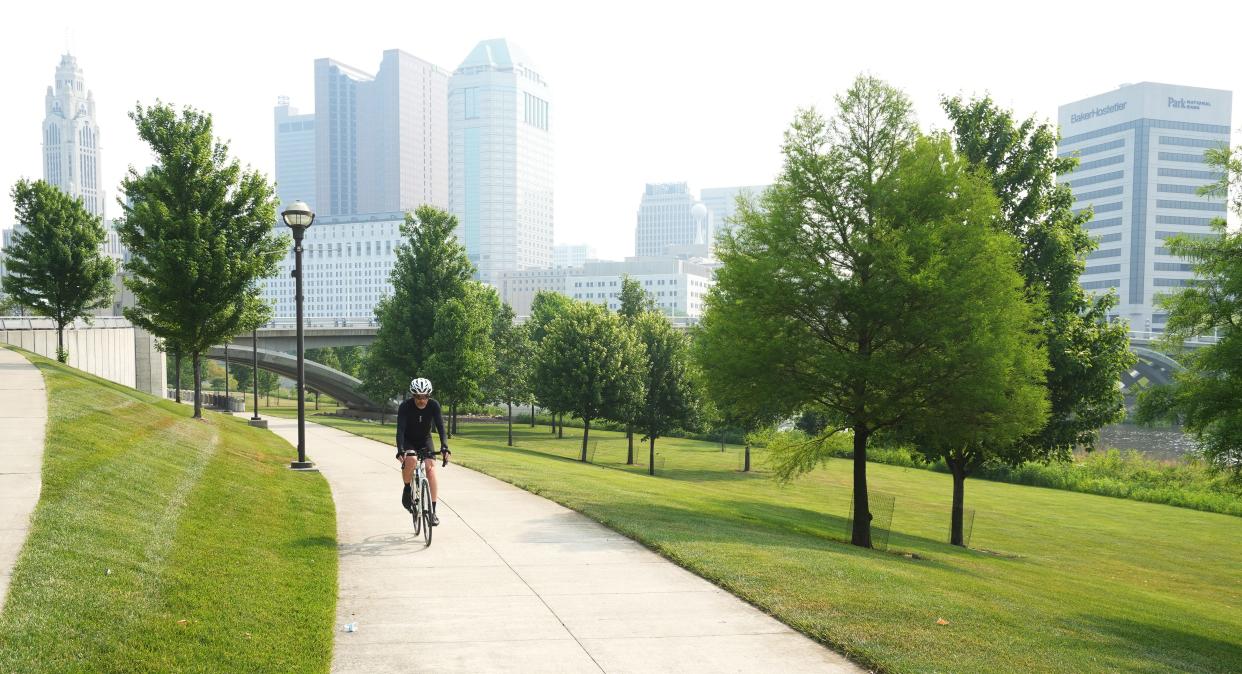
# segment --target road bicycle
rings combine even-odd
[[[415,537],[422,533],[426,547],[432,543],[432,503],[429,483],[427,479],[425,464],[423,460],[419,459],[412,454],[407,454],[407,457],[413,457],[417,462],[416,469],[411,484],[413,499],[411,511]],[[433,458],[437,455],[442,455],[442,467],[447,465],[448,457],[441,451],[430,453]]]

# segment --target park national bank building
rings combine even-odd
[[[1143,82],[1061,106],[1058,113],[1061,137],[1059,155],[1079,157],[1078,169],[1058,179],[1070,185],[1075,197],[1075,211],[1093,207],[1093,217],[1085,226],[1099,245],[1088,257],[1081,281],[1086,290],[1099,294],[1113,289],[1120,298],[1115,314],[1128,321],[1132,331],[1162,332],[1168,317],[1156,305],[1155,298],[1189,285],[1193,278],[1189,261],[1170,255],[1164,240],[1180,234],[1211,236],[1210,222],[1227,214],[1225,197],[1199,197],[1198,189],[1221,178],[1203,162],[1206,149],[1230,145],[1231,95],[1229,91]]]

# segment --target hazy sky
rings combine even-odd
[[[1020,114],[1053,119],[1058,105],[1133,82],[1154,81],[1242,91],[1242,52],[1233,38],[1242,18],[1242,2],[1179,2],[1154,13],[1135,2],[867,2],[564,2],[306,2],[94,2],[8,4],[0,21],[0,90],[5,94],[0,117],[0,227],[11,226],[14,219],[9,190],[18,177],[40,178],[44,94],[67,47],[77,58],[98,105],[110,216],[119,215],[115,189],[129,165],[144,166],[149,158],[126,115],[137,102],[167,101],[212,112],[218,135],[231,140],[232,154],[271,176],[274,166],[272,111],[277,95],[289,95],[302,112],[313,109],[313,59],[328,56],[374,73],[384,49],[399,48],[452,71],[479,40],[504,36],[524,47],[552,87],[555,154],[555,238],[558,243],[591,243],[607,258],[632,254],[635,216],[644,183],[688,180],[694,188],[768,183],[780,168],[779,142],[797,107],[815,105],[824,111],[859,72],[870,72],[902,88],[913,98],[923,127],[945,125],[936,100],[942,94],[987,92]]]

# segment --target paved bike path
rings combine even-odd
[[[48,411],[45,384],[40,371],[19,353],[0,346],[0,610],[4,606],[13,568],[28,533],[31,515],[38,501],[41,489],[41,468]]]
[[[339,552],[339,592],[333,672],[754,672],[860,672],[864,670],[740,600],[630,540],[562,506],[485,475],[454,465],[438,472],[443,495],[432,546],[413,536],[411,519],[400,507],[400,476],[390,446],[320,425],[307,423],[307,453],[328,480],[336,504]],[[296,420],[270,418],[271,429],[296,444]],[[344,632],[343,624],[357,622],[357,632]]]

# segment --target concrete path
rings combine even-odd
[[[862,672],[860,668],[749,605],[626,538],[564,507],[485,475],[452,465],[440,472],[443,495],[438,511],[441,521],[429,549],[413,536],[411,519],[400,507],[400,476],[390,446],[316,424],[307,424],[308,454],[328,480],[336,503],[340,551],[339,590],[333,672],[354,672]],[[270,418],[271,429],[296,444],[296,421]],[[357,622],[357,632],[342,631],[347,622]]]
[[[0,346],[0,610],[4,605],[13,569],[29,529],[31,515],[37,503],[41,489],[41,472],[47,414],[47,401],[44,381],[40,371],[15,351]]]

